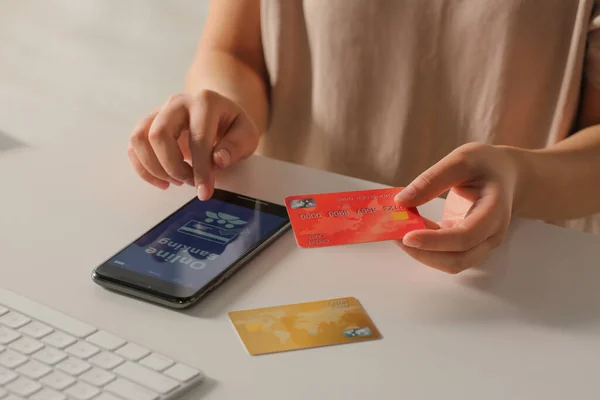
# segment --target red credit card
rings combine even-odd
[[[395,204],[394,197],[403,188],[385,188],[387,189],[291,196],[286,198],[285,202],[298,246],[305,248],[310,248],[400,239],[407,233],[414,230],[426,228],[424,223],[416,208],[404,208]]]

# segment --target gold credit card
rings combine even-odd
[[[231,320],[239,335],[250,354],[255,355],[301,349],[379,339],[381,335],[360,303],[353,297],[327,300],[231,312],[229,314]]]

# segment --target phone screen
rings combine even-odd
[[[218,191],[212,199],[205,201],[194,199],[125,248],[105,262],[97,271],[101,275],[114,275],[115,270],[122,280],[130,278],[135,282],[150,286],[180,297],[190,296],[203,288],[220,275],[256,246],[281,230],[289,221],[284,207],[239,196],[228,192]],[[163,284],[157,285],[157,280]]]

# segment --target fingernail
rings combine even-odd
[[[403,244],[408,247],[414,248],[418,248],[421,246],[421,242],[417,239],[410,237],[403,239]]]
[[[197,190],[198,196],[200,200],[208,200],[210,195],[208,186],[204,184],[199,184]]]
[[[171,183],[172,183],[177,186],[182,186],[183,184],[183,182],[173,179],[171,179]]]
[[[231,156],[228,150],[224,149],[220,149],[216,154],[220,161],[222,167],[224,168],[228,166],[230,164],[231,160]]]
[[[400,191],[395,197],[395,201],[401,203],[408,202],[412,200],[416,197],[416,191],[413,187],[409,186]]]

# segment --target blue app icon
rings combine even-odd
[[[223,213],[218,213],[207,211],[206,216],[203,220],[190,220],[178,229],[178,232],[205,240],[221,244],[227,244],[236,239],[244,230],[244,226],[247,222],[234,215]]]

